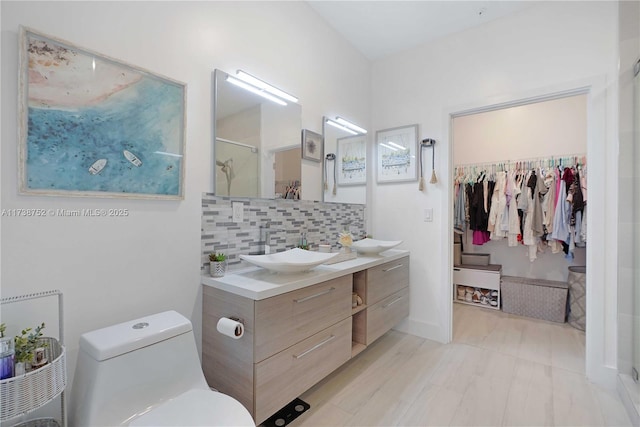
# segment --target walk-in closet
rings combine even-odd
[[[587,125],[587,94],[576,94],[497,109],[488,109],[454,117],[452,125],[453,141],[454,203],[453,286],[451,297],[454,303],[453,318],[454,336],[482,346],[500,346],[505,353],[527,358],[540,363],[584,373],[584,359],[586,311],[586,262],[588,215],[588,190]],[[534,352],[522,346],[524,341],[540,343]]]

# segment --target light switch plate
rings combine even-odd
[[[427,209],[424,209],[424,222],[432,222],[433,220],[433,209],[431,208]]]
[[[243,210],[244,206],[243,203],[239,202],[233,202],[232,205],[232,219],[234,223],[238,223],[243,222]]]

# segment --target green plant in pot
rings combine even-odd
[[[44,322],[38,326],[32,332],[32,328],[27,328],[22,330],[20,335],[15,336],[14,339],[15,359],[16,365],[15,374],[18,375],[29,370],[31,362],[32,362],[35,354],[36,348],[44,346],[38,342],[42,335],[42,330],[46,327]]]
[[[209,254],[210,266],[210,275],[213,277],[223,277],[226,272],[227,266],[227,258],[225,254],[220,252],[218,253],[214,252]]]

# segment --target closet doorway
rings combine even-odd
[[[484,347],[547,366],[562,368],[585,374],[585,289],[580,296],[581,314],[577,306],[571,323],[557,323],[564,316],[565,300],[560,301],[564,292],[545,285],[567,285],[570,280],[574,288],[585,287],[586,270],[568,267],[586,267],[586,234],[578,230],[573,244],[552,243],[551,235],[541,240],[525,233],[527,203],[510,211],[506,202],[529,196],[536,190],[546,194],[548,186],[561,191],[554,181],[566,166],[584,176],[587,172],[587,93],[582,93],[454,116],[451,125],[453,175],[458,184],[454,190],[454,201],[461,190],[467,208],[453,222],[455,229],[453,251],[454,267],[453,296],[453,341]],[[486,213],[486,219],[494,233],[478,233],[479,226],[469,209],[469,189],[481,189],[486,196],[475,200],[474,208]],[[520,281],[546,284],[531,294],[524,292]],[[509,235],[509,222],[516,212],[516,226],[521,229],[520,236]],[[497,187],[505,196],[492,211],[492,195]],[[480,264],[489,263],[491,267],[469,267],[467,263]],[[500,277],[514,283],[500,288]],[[464,252],[464,269],[456,268],[462,260],[458,252]],[[504,310],[527,315],[523,316],[507,315]],[[577,224],[582,225],[582,210]],[[539,188],[534,187],[539,178]]]

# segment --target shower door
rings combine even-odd
[[[216,182],[215,194],[219,196],[252,197],[258,197],[260,185],[259,180],[259,157],[257,148],[246,144],[220,138],[216,138],[215,152],[216,160]]]
[[[634,180],[636,187],[634,191],[633,213],[634,237],[633,294],[633,329],[632,334],[633,368],[634,370],[632,374],[636,382],[639,382],[638,375],[640,371],[640,267],[638,259],[640,258],[640,197],[638,192],[639,178],[638,171],[640,163],[640,60],[638,60],[634,69],[635,73],[634,84],[635,89],[634,112]]]

